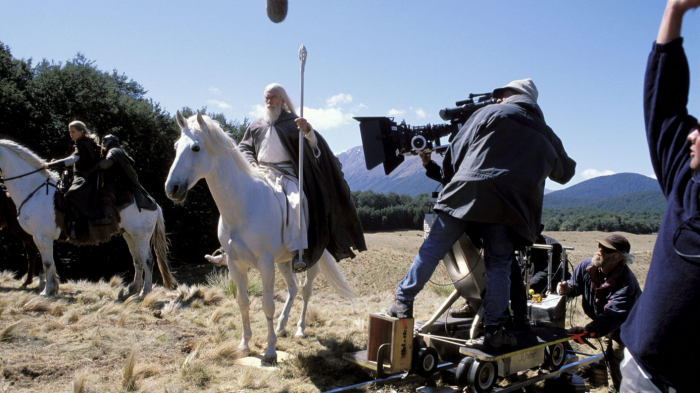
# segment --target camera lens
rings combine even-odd
[[[426,146],[426,140],[423,136],[420,135],[414,136],[411,141],[411,147],[415,150],[423,150]]]

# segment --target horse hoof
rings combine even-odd
[[[287,333],[286,329],[281,329],[276,331],[276,335],[279,337],[287,337],[288,333]]]
[[[306,336],[303,330],[300,329],[296,331],[295,337],[298,338],[305,338]]]
[[[262,365],[269,366],[273,366],[277,365],[277,356],[275,355],[273,356],[265,356],[262,361]]]
[[[41,291],[40,296],[49,297],[53,296],[56,294],[55,291],[54,291],[47,289],[43,289],[45,290]]]

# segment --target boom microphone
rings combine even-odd
[[[268,16],[271,21],[275,23],[279,23],[283,21],[286,17],[288,9],[288,0],[266,0],[266,9]]]

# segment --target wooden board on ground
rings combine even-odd
[[[265,369],[272,368],[277,368],[269,365],[263,365],[264,355],[254,355],[235,360],[234,364],[238,365]],[[293,357],[288,353],[277,350],[277,361],[282,362],[287,361]]]

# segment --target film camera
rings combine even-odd
[[[355,117],[359,122],[367,170],[372,169],[380,164],[384,165],[385,174],[388,175],[402,163],[405,155],[415,155],[435,151],[442,152],[446,150],[448,145],[441,145],[441,138],[449,136],[448,141],[451,142],[454,137],[463,125],[476,110],[496,102],[491,93],[470,94],[468,100],[458,101],[455,108],[447,108],[440,110],[439,114],[442,119],[450,122],[443,124],[429,124],[422,126],[411,126],[402,121],[399,125],[389,117]]]

